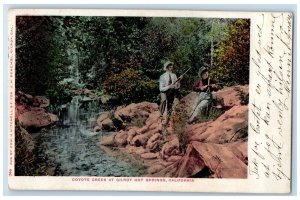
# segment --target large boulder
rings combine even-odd
[[[99,143],[99,145],[110,146],[116,146],[115,139],[115,135],[116,137],[117,133],[114,133],[108,136],[103,137]]]
[[[218,91],[215,93],[214,94],[214,98],[223,99],[224,103],[224,105],[230,107],[234,106],[241,105],[241,102],[238,90],[239,91],[243,92],[244,94],[248,94],[249,92],[249,86],[247,85],[243,85],[245,86],[227,87],[223,88],[223,89]]]
[[[48,113],[42,108],[33,108],[32,110],[22,113],[18,118],[19,121],[21,126],[27,128],[40,128],[48,126],[58,121],[59,120],[57,116],[53,114],[49,113]]]
[[[18,120],[21,126],[27,129],[31,128],[35,129],[45,127],[50,125],[53,124],[59,120],[57,116],[53,114],[46,112],[45,108],[49,106],[50,102],[46,97],[42,96],[34,96],[18,91],[17,93],[16,91],[15,102],[15,116],[16,120]]]
[[[108,111],[102,113],[101,114],[97,119],[96,121],[98,126],[101,126],[103,121],[106,119],[110,118],[111,116],[110,112]]]
[[[185,154],[182,158],[178,157],[178,160],[169,166],[161,170],[153,170],[151,176],[160,177],[186,177],[205,178],[203,177],[212,178],[247,178],[247,166],[244,161],[237,157],[235,153],[232,152],[231,148],[225,145],[219,144],[203,143],[194,141],[188,146]],[[236,147],[241,144],[236,143]],[[157,171],[154,174],[153,171]]]
[[[180,154],[180,148],[179,141],[177,137],[173,137],[171,140],[164,144],[162,148],[160,153],[162,158],[165,159],[166,159],[173,155],[177,155]]]
[[[107,112],[104,112],[98,117],[96,121],[97,125],[97,127],[100,127],[97,130],[100,128],[103,130],[107,130],[110,131],[115,129],[112,119],[111,120],[112,115],[109,111],[105,111]]]
[[[234,106],[219,117],[215,121],[206,123],[191,125],[187,131],[188,136],[190,141],[197,141],[209,143],[218,143],[220,144],[232,142],[248,137],[247,131],[248,123],[248,106]]]
[[[241,105],[241,102],[238,90],[239,91],[243,92],[244,94],[248,94],[249,92],[249,86],[247,85],[243,85],[245,86],[226,87],[218,91],[213,93],[213,97],[215,106],[229,108],[236,106]],[[194,92],[192,92],[186,96],[181,100],[181,104],[183,104],[185,108],[190,113],[192,109],[197,97],[198,97],[198,93]]]
[[[155,103],[146,102],[142,102],[137,104],[133,103],[125,107],[121,107],[115,111],[114,116],[117,119],[121,121],[126,122],[130,121],[135,118],[148,118],[150,114],[151,113],[158,110],[159,106]]]
[[[127,139],[128,135],[127,132],[123,131],[120,131],[115,137],[115,142],[117,146],[125,146],[127,143]]]

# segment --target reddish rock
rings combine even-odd
[[[226,87],[218,91],[213,93],[213,98],[218,100],[217,104],[218,103],[223,105],[221,106],[231,107],[239,105],[241,105],[240,99],[237,89],[241,90],[242,91],[246,94],[250,93],[249,92],[249,86],[247,85],[243,85],[245,86],[227,87]],[[193,107],[194,103],[196,99],[199,94],[195,92],[193,92],[182,98],[181,103],[182,104],[184,104],[185,109],[190,113]]]
[[[51,125],[59,120],[57,116],[53,114],[49,113],[47,113],[44,109],[40,108],[38,109],[34,109],[30,111],[26,112],[22,113],[24,114],[19,115],[18,119],[21,125],[22,126],[26,128],[39,128]]]
[[[153,174],[158,172],[164,169],[166,167],[163,165],[159,164],[157,165],[156,165],[149,167],[147,171],[148,173],[149,174]]]
[[[217,91],[219,92],[214,93],[214,98],[219,98],[223,99],[225,107],[226,106],[230,106],[228,107],[239,105],[241,105],[240,102],[241,104],[237,90],[238,88],[246,94],[250,93],[249,92],[249,86],[247,85],[243,85],[245,86],[228,87],[222,88],[224,89]]]
[[[127,144],[127,138],[128,134],[124,131],[120,131],[115,137],[114,140],[115,138],[115,142],[117,146],[123,146]]]
[[[244,142],[238,141],[237,142],[225,144],[234,154],[235,156],[247,165],[248,165],[248,152],[247,154],[248,146],[248,142]]]
[[[188,133],[191,141],[195,141],[215,143],[224,143],[233,142],[238,139],[238,135],[240,130],[247,129],[248,123],[248,106],[235,106],[227,111],[214,121],[210,123],[207,123],[203,125],[194,125],[198,128],[191,129]]]
[[[226,145],[218,144],[194,142],[189,145],[185,154],[182,158],[172,164],[164,169],[152,175],[152,176],[165,177],[189,177],[193,176],[201,178],[205,177],[226,178],[247,178],[247,165],[238,158],[236,156]],[[202,175],[203,176],[197,175],[199,173],[207,167],[209,170],[210,174]]]
[[[110,118],[110,113],[111,112],[107,111],[105,112],[104,112],[98,117],[96,121],[97,121],[97,125],[100,126],[101,126],[103,121],[106,119]]]
[[[185,124],[181,127],[185,134],[179,137],[186,137],[187,141],[187,147],[184,152],[180,152],[180,146],[174,122],[171,121],[167,129],[166,141],[162,141],[162,126],[157,105],[149,109],[145,109],[145,102],[138,104],[131,104],[128,106],[118,108],[114,115],[117,118],[123,121],[134,119],[141,117],[148,117],[144,126],[140,128],[130,127],[125,131],[119,132],[121,141],[125,143],[125,135],[127,136],[126,141],[128,145],[124,148],[129,153],[140,155],[146,165],[149,166],[148,171],[148,176],[163,177],[179,177],[226,178],[247,178],[247,172],[248,159],[247,148],[247,141],[248,135],[247,131],[248,121],[248,107],[240,105],[239,95],[234,86],[229,88],[225,88],[215,93],[214,96],[222,106],[223,113],[215,120],[191,125]],[[185,112],[189,113],[194,101],[198,94],[192,93],[182,99],[179,108],[175,112]],[[248,90],[248,86],[238,86],[238,88],[247,94]],[[113,143],[116,147],[117,143],[113,137]],[[161,148],[159,155],[157,151]]]
[[[177,155],[173,155],[171,156],[166,160],[169,162],[175,162],[181,159],[183,157],[178,155]]]
[[[132,154],[136,154],[140,155],[146,153],[146,150],[142,147],[128,146],[127,147],[128,152]]]
[[[108,136],[103,137],[99,143],[99,145],[110,146],[116,146],[115,141],[115,137],[117,134],[118,133],[114,133]]]
[[[148,118],[149,114],[153,112],[158,110],[158,105],[155,103],[146,102],[142,102],[137,104],[133,103],[125,107],[117,109],[114,114],[114,117],[119,120],[124,121],[128,121],[134,118],[138,118],[143,117]]]
[[[22,114],[26,112],[30,111],[30,107],[29,107],[25,105],[16,103],[15,106],[15,118],[17,118]]]
[[[141,154],[141,157],[145,159],[153,159],[157,158],[158,155],[155,153],[143,153],[145,154]]]
[[[159,133],[155,133],[157,134],[152,135],[147,142],[146,149],[152,152],[153,151],[155,151],[158,147],[162,141],[160,140],[161,138],[161,134]]]
[[[167,158],[171,156],[172,155],[178,155],[180,153],[179,146],[179,141],[177,137],[174,138],[168,142],[164,144],[162,148],[161,153],[162,158]]]
[[[131,142],[131,145],[138,146],[144,146],[146,145],[148,140],[152,135],[152,134],[150,131],[149,133],[145,133],[140,135],[136,135],[135,138],[134,136]]]
[[[239,159],[236,156],[232,151],[230,151],[232,150],[224,145],[218,144],[211,144],[205,143],[193,142],[192,144],[193,146],[199,154],[199,157],[201,157],[206,166],[213,172],[213,177],[220,178],[246,178],[247,176],[247,165]]]
[[[132,140],[134,136],[138,135],[137,134],[136,130],[133,128],[132,128],[127,132],[128,136],[127,139],[127,143],[131,143]]]
[[[17,91],[15,95],[15,100],[17,104],[20,104],[28,106],[32,106],[33,102],[33,96],[28,94],[26,94],[20,91]]]
[[[108,118],[104,120],[103,120],[100,125],[102,125],[103,129],[106,130],[113,130],[114,129],[114,125],[112,120]]]

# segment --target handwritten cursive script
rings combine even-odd
[[[291,108],[292,47],[292,15],[289,13],[262,13],[259,20],[256,20],[252,25],[254,37],[250,40],[254,43],[251,55],[251,73],[252,73],[250,82],[253,86],[250,92],[249,107],[249,176],[258,179],[266,178],[267,179],[273,179],[277,181],[290,180],[290,164]]]

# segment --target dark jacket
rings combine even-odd
[[[218,86],[214,80],[210,79],[211,78],[205,79],[200,79],[202,78],[198,79],[194,84],[193,87],[193,91],[198,92],[206,92],[211,91],[209,92],[216,91],[218,90]],[[209,79],[209,82],[210,86],[208,88],[204,88],[204,86],[208,85],[208,79]],[[215,85],[212,86],[212,84],[213,84]]]

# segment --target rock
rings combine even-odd
[[[219,92],[214,93],[214,98],[216,98],[223,99],[224,103],[224,105],[229,107],[238,105],[242,105],[241,104],[237,90],[238,88],[246,94],[250,93],[249,92],[249,86],[247,85],[243,85],[245,86],[230,87],[222,88],[224,89],[217,91]]]
[[[33,106],[38,107],[44,108],[49,106],[50,102],[50,100],[43,96],[35,96],[33,99]]]
[[[17,91],[16,94],[15,98],[16,104],[19,104],[28,106],[32,106],[33,100],[33,96],[28,94],[26,94],[20,91]]]
[[[133,103],[125,107],[121,108],[121,107],[115,111],[114,116],[115,118],[124,122],[125,121],[131,121],[131,119],[136,118],[141,118],[143,117],[148,118],[149,114],[153,112],[158,110],[159,106],[155,103],[146,102],[142,102],[137,104]]]
[[[245,86],[227,87],[226,87],[212,94],[216,104],[215,106],[220,107],[218,106],[225,107],[231,107],[241,105],[237,89],[239,89],[245,93],[246,94],[250,93],[249,92],[249,86],[247,85],[243,85]],[[193,106],[196,99],[199,94],[195,92],[193,92],[182,98],[181,103],[181,105],[184,105],[186,111],[189,113],[191,112]]]
[[[175,162],[181,159],[183,157],[181,156],[174,155],[170,156],[167,160],[167,162]]]
[[[124,131],[122,131],[118,133],[115,137],[115,142],[117,146],[123,146],[127,144],[127,138],[128,134]]]
[[[147,143],[146,148],[147,149],[150,151],[155,151],[158,147],[161,141],[162,140],[158,140],[161,139],[161,134],[159,133],[155,133],[157,134],[152,135],[149,139]]]
[[[164,166],[159,164],[157,165],[156,165],[149,167],[147,171],[149,175],[150,174],[153,174],[160,171],[166,167]]]
[[[93,131],[96,132],[100,132],[102,129],[103,128],[99,126],[95,126],[97,127],[94,127]]]
[[[113,121],[110,119],[111,115],[109,111],[105,112],[104,112],[97,118],[96,122],[98,126],[102,128],[102,130],[109,130],[107,131],[113,130],[115,129]]]
[[[110,118],[110,113],[111,112],[107,111],[105,112],[104,112],[98,117],[96,121],[97,121],[97,125],[100,126],[101,126],[103,121],[108,118]]]
[[[192,144],[193,146],[199,154],[199,155],[207,166],[213,172],[215,177],[218,178],[246,178],[247,176],[247,166],[241,160],[237,158],[233,152],[229,148],[224,145],[216,144],[209,144],[205,143],[193,142]]]
[[[107,118],[108,119],[103,120],[101,124],[99,125],[102,125],[103,129],[106,130],[113,130],[114,128],[113,121],[111,119]]]
[[[15,106],[15,118],[17,118],[22,114],[29,111],[30,108],[25,105],[16,103]]]
[[[185,155],[180,159],[162,170],[152,174],[152,176],[159,177],[164,177],[168,176],[175,177],[196,177],[201,178],[205,177],[226,178],[247,178],[247,165],[241,160],[232,152],[230,147],[222,144],[205,143],[197,142],[192,142],[187,148]],[[205,170],[205,168],[208,168],[210,173],[205,175],[201,174],[202,170]]]
[[[153,159],[157,158],[158,155],[155,153],[143,153],[145,154],[141,154],[141,157],[145,159]]]
[[[47,126],[52,124],[58,121],[59,120],[57,116],[53,114],[49,113],[48,113],[43,109],[35,109],[37,110],[32,110],[19,115],[18,119],[21,125],[26,128],[39,128]]]
[[[134,136],[131,142],[131,145],[138,146],[136,147],[140,146],[144,146],[146,145],[149,138],[151,137],[152,133],[146,133],[141,135],[136,135],[135,138]]]
[[[179,146],[179,142],[178,138],[173,138],[172,140],[164,144],[161,151],[162,158],[167,158],[171,156],[172,155],[178,155],[180,153]]]
[[[99,143],[100,145],[109,146],[115,146],[115,137],[117,134],[118,133],[114,133],[110,135],[102,138],[102,139]]]
[[[128,146],[127,149],[129,153],[134,154],[138,154],[138,155],[142,154],[146,152],[146,150],[142,147]]]
[[[233,142],[239,139],[238,135],[240,130],[247,129],[248,123],[248,106],[234,106],[223,114],[213,122],[209,123],[209,126],[205,125],[206,124],[200,125],[195,126],[199,128],[195,128],[187,132],[191,141],[195,141],[215,143],[224,143]]]
[[[129,143],[130,144],[134,136],[136,136],[137,133],[135,129],[131,128],[133,129],[131,129],[126,133],[128,134],[127,143]]]

